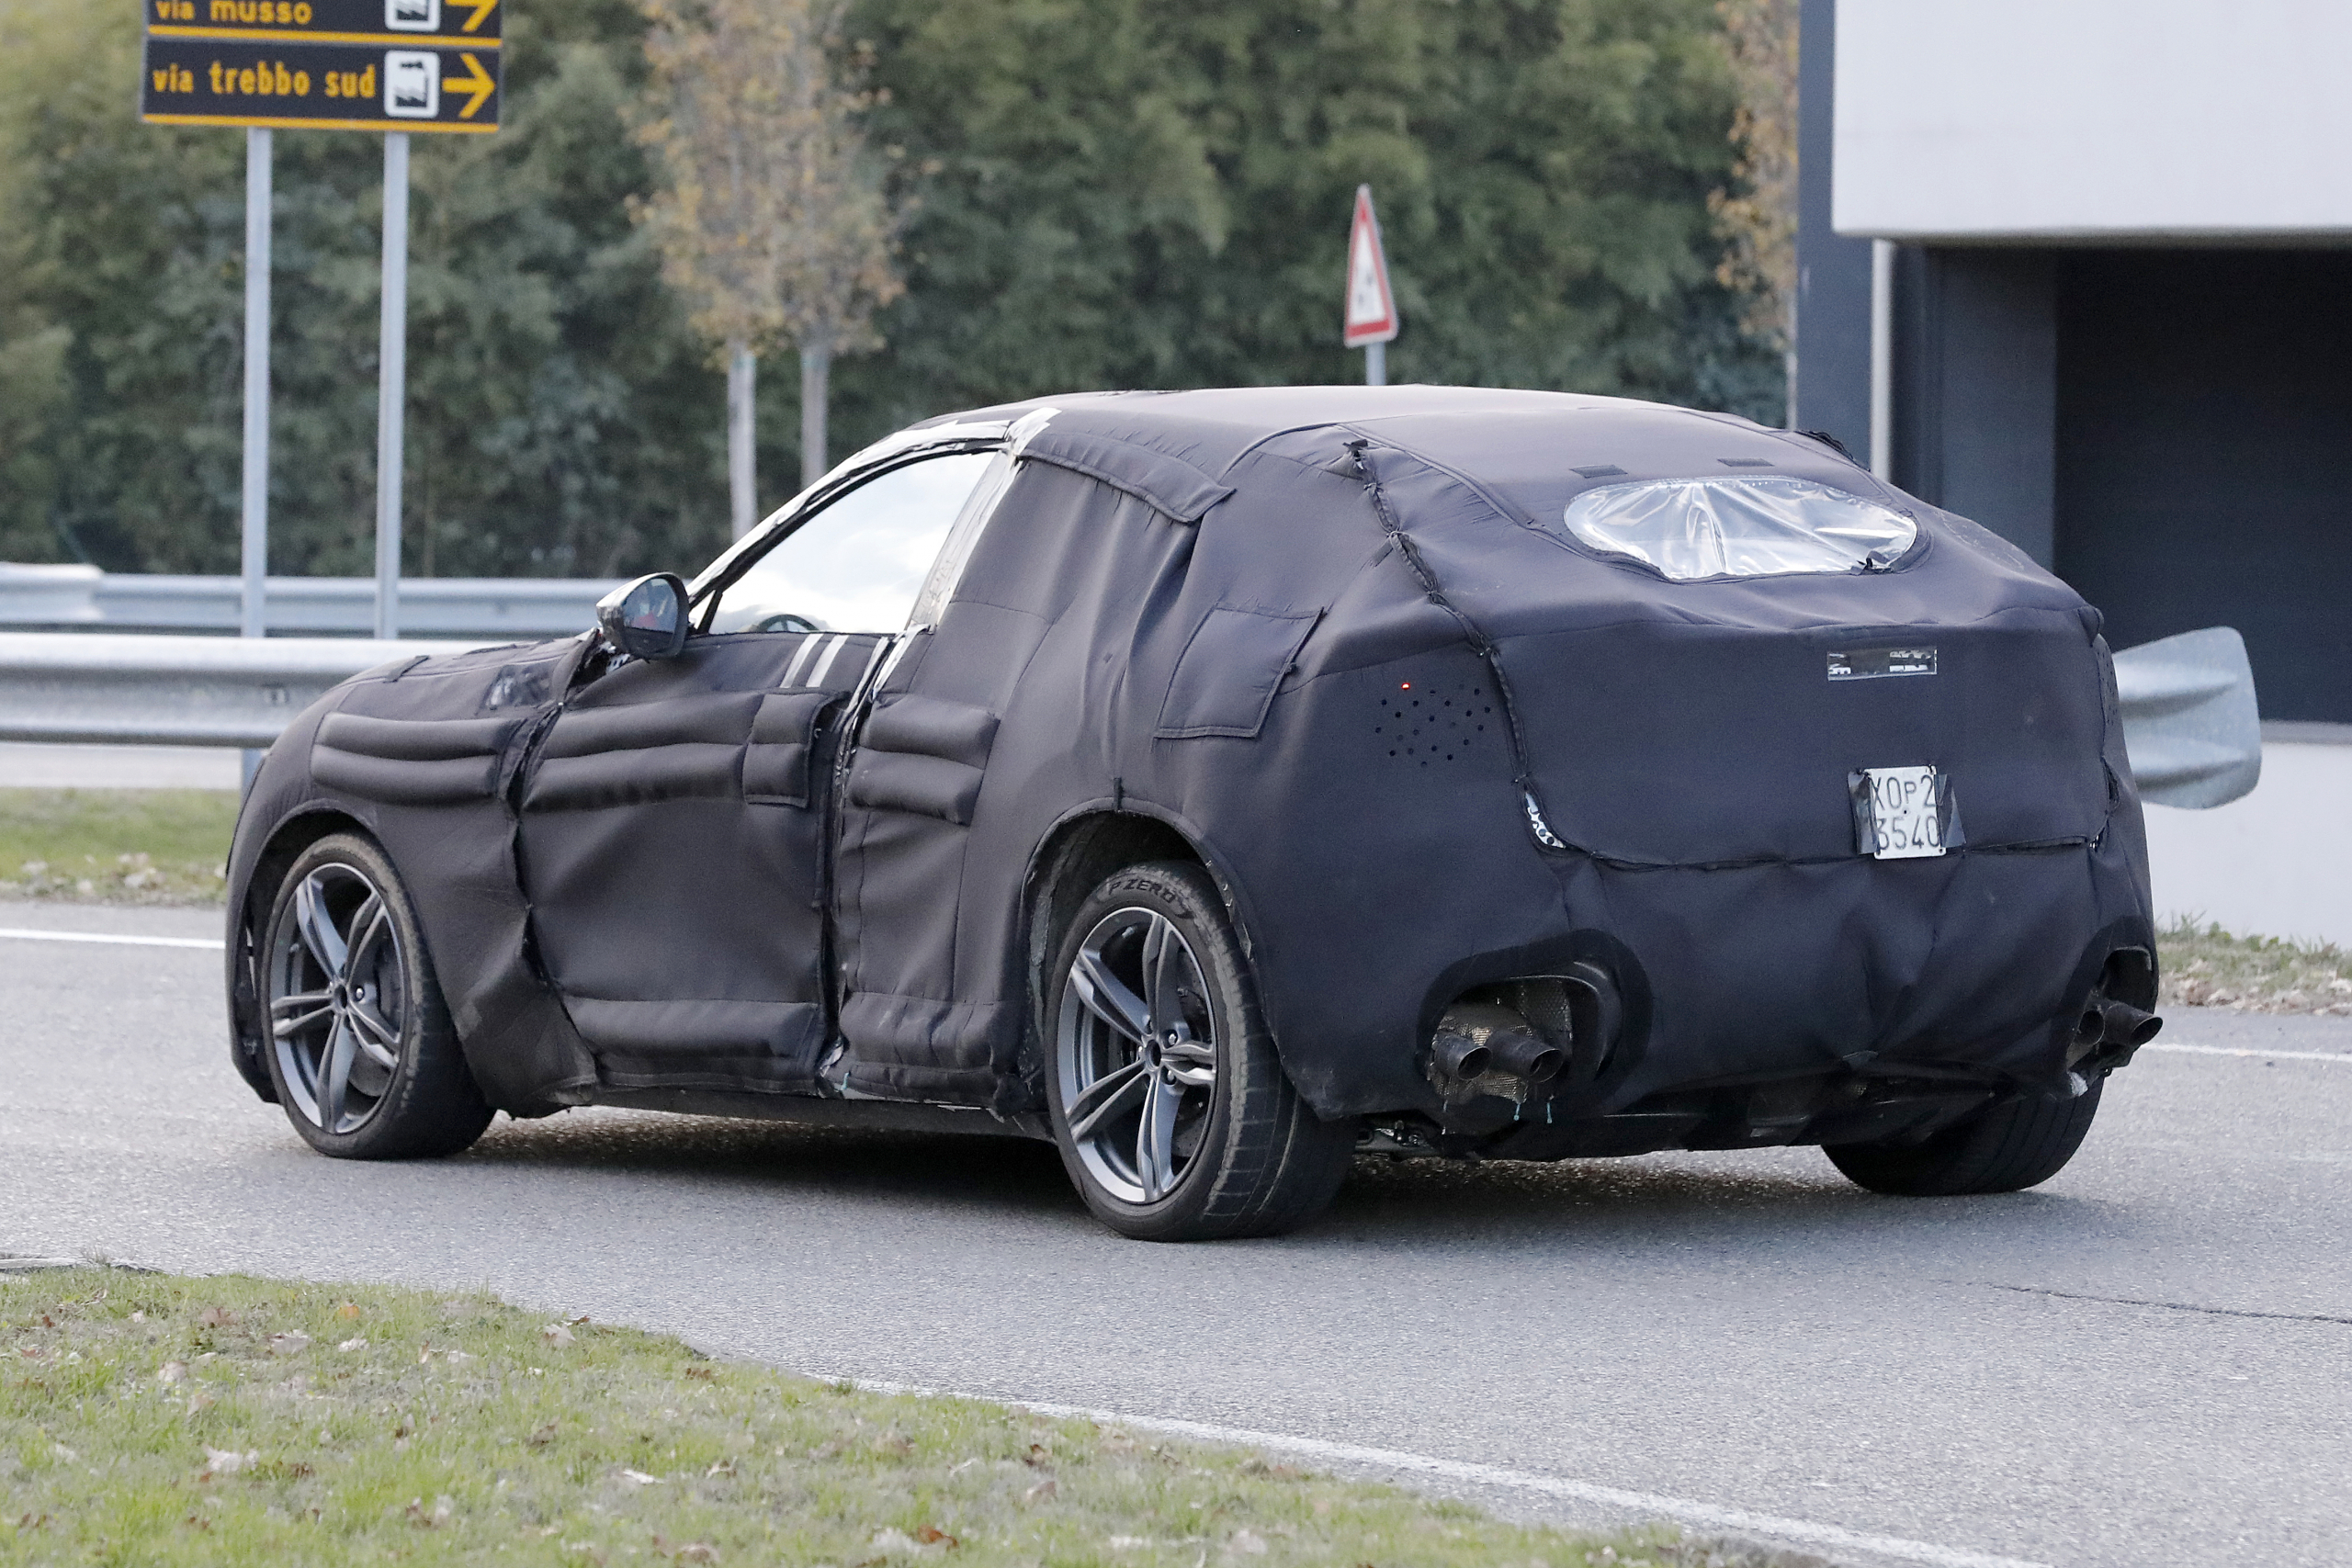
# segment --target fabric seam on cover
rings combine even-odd
[[[1378,524],[1430,601],[1453,619],[1496,683],[1512,753],[1513,784],[1527,806],[1526,826],[1540,843],[1548,837],[1554,849],[1574,849],[1552,832],[1538,803],[1523,733],[1511,689],[1496,646],[1470,615],[1453,604],[1390,508],[1381,484],[1364,456],[1371,438],[1355,434],[1344,444],[1363,483]],[[1402,448],[1391,448],[1420,461],[1426,461]],[[1481,489],[1476,491],[1491,505],[1495,503]]]

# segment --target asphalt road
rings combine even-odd
[[[1808,1149],[1477,1168],[1363,1165],[1328,1220],[1283,1240],[1174,1249],[1117,1241],[1084,1216],[1049,1149],[1012,1142],[827,1132],[603,1111],[495,1126],[470,1154],[444,1163],[368,1168],[319,1159],[233,1078],[223,1056],[217,953],[0,937],[0,1253],[105,1255],[168,1268],[487,1288],[521,1303],[675,1331],[711,1349],[819,1372],[1205,1423],[1445,1461],[1419,1480],[1520,1511],[1582,1520],[1620,1516],[1628,1492],[1704,1524],[1735,1510],[1841,1560],[2071,1564],[2342,1564],[2352,1543],[2352,1021],[2185,1013],[2154,1050],[2115,1082],[2084,1152],[2044,1189],[2007,1198],[1905,1201],[1862,1194]],[[212,937],[209,913],[0,905],[0,927]]]

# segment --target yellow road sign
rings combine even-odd
[[[496,49],[428,37],[401,40],[398,45],[164,35],[150,31],[141,78],[141,118],[153,123],[395,131],[481,133],[498,129],[502,57]]]
[[[387,45],[447,39],[494,49],[500,44],[499,0],[146,0],[148,29],[156,36],[227,38],[274,41],[379,42]]]

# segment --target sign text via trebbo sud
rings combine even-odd
[[[141,88],[141,118],[158,123],[313,129],[486,132],[499,127],[501,73],[499,0],[150,0]]]

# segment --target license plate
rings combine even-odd
[[[1877,859],[1939,856],[1946,852],[1942,840],[1939,774],[1931,765],[1860,769],[1860,781],[1867,804],[1868,851]]]

